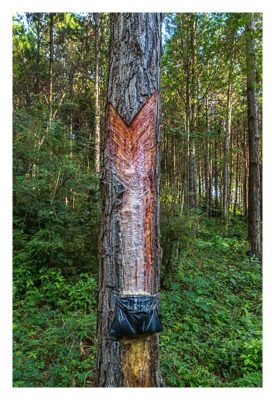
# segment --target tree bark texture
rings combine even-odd
[[[261,260],[261,230],[260,226],[261,216],[261,203],[260,180],[259,144],[259,138],[258,121],[256,95],[256,77],[255,54],[255,43],[254,34],[255,24],[253,15],[252,13],[247,28],[247,92],[248,126],[249,152],[249,166],[248,199],[248,237],[250,245],[250,250]]]
[[[103,205],[99,282],[97,335],[97,385],[101,387],[155,387],[161,384],[159,365],[158,334],[119,339],[110,337],[109,332],[115,309],[115,296],[119,294],[159,294],[160,255],[159,238],[159,111],[161,32],[161,15],[157,13],[117,13],[111,15],[110,27],[111,31],[107,102],[103,154],[102,183]]]

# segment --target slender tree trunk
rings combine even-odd
[[[100,62],[101,40],[101,22],[99,13],[94,13],[95,29],[95,44],[96,48],[95,57],[95,171],[98,173],[100,169],[100,100],[99,102],[100,96]]]
[[[261,207],[260,200],[260,174],[259,151],[259,136],[257,111],[256,92],[256,77],[255,54],[255,44],[254,33],[255,25],[254,16],[252,13],[247,28],[247,97],[248,119],[249,156],[249,173],[248,212],[248,236],[251,252],[261,259],[261,232],[260,223],[261,219],[260,214]]]
[[[49,36],[49,97],[48,101],[49,105],[49,127],[51,127],[51,125],[53,114],[53,59],[54,53],[53,32],[54,18],[54,14],[50,12]]]
[[[219,205],[219,200],[218,181],[218,175],[219,177],[218,168],[218,147],[217,138],[215,138],[215,144],[214,165],[214,184],[215,202],[215,213],[219,212],[218,211]]]
[[[191,43],[190,41],[191,61],[191,102],[190,109],[191,113],[190,122],[190,128],[191,134],[189,148],[189,207],[193,208],[197,207],[198,203],[197,194],[197,169],[196,150],[194,132],[195,134],[196,120],[197,107],[196,100],[196,78],[197,56],[196,33],[196,22],[194,14],[191,14],[190,21],[190,35]]]
[[[230,58],[229,73],[228,77],[227,100],[227,114],[225,131],[224,140],[224,175],[223,198],[223,208],[225,225],[226,229],[228,225],[229,200],[230,191],[229,190],[230,185],[229,184],[229,173],[230,151],[231,130],[232,122],[232,79],[234,60],[234,33],[232,33],[232,44]]]
[[[206,216],[209,217],[210,215],[210,195],[211,191],[210,187],[209,160],[209,137],[208,133],[209,129],[208,110],[208,98],[206,98],[206,109],[205,107],[206,115],[206,130],[207,134],[205,136],[205,163],[204,167],[205,177],[205,196],[206,212]]]
[[[49,89],[48,102],[49,107],[48,124],[45,133],[39,141],[37,145],[38,149],[42,146],[44,142],[46,137],[51,129],[53,116],[53,72],[54,50],[54,38],[53,34],[54,26],[54,13],[50,13],[49,16],[49,71],[48,69],[49,84],[48,91]],[[32,168],[32,176],[35,178],[38,174],[39,157],[38,155],[36,162],[33,163]],[[50,153],[50,157],[52,157],[52,153]]]
[[[159,353],[158,334],[146,335],[140,337],[117,339],[110,336],[109,331],[114,312],[116,294],[157,294],[159,290],[160,257],[159,236],[159,105],[161,38],[161,15],[157,13],[117,13],[111,15],[111,31],[110,56],[106,113],[106,125],[103,148],[103,163],[102,180],[103,210],[99,283],[97,337],[97,385],[101,387],[153,387],[160,386],[161,382],[159,367]]]
[[[211,217],[212,213],[212,188],[213,170],[213,158],[212,153],[212,140],[211,136],[209,136],[208,153],[209,162],[208,171],[208,194],[209,212],[209,217]]]
[[[42,37],[41,33],[42,29],[41,18],[41,14],[37,13],[35,13],[34,22],[35,20],[36,32],[36,61],[35,72],[34,89],[34,93],[38,95],[39,93],[40,95],[40,85],[41,73],[40,69],[41,53],[41,43]]]
[[[243,213],[245,221],[248,221],[248,178],[247,173],[248,169],[247,150],[248,147],[247,142],[247,131],[246,133],[247,126],[246,121],[243,121],[243,128],[242,149],[242,197],[242,201]]]
[[[248,186],[247,181],[248,183],[246,167],[244,171],[243,182],[243,212],[245,220],[248,221]]]
[[[198,190],[197,203],[199,203],[201,199],[202,191],[202,169],[201,162],[200,160],[197,164],[197,174],[198,186]]]
[[[236,145],[237,149],[236,164],[235,182],[235,190],[234,203],[234,207],[233,212],[234,216],[236,215],[237,205],[238,207],[239,187],[239,136],[237,131],[236,135],[237,135]]]
[[[189,209],[189,202],[190,198],[189,193],[190,171],[190,157],[189,153],[190,143],[190,113],[191,115],[190,108],[190,54],[189,49],[188,47],[188,51],[186,63],[186,94],[185,105],[186,103],[185,110],[185,129],[187,134],[186,139],[186,148],[185,167],[186,172],[185,187],[185,200],[186,208]],[[186,40],[188,44],[189,31],[188,29],[187,31],[187,35]]]

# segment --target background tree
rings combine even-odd
[[[101,15],[94,12],[95,34],[95,45],[96,49],[95,50],[95,169],[99,174],[100,168],[100,63],[101,41]]]
[[[248,237],[249,239],[251,252],[261,259],[261,235],[260,224],[261,220],[260,191],[260,173],[259,150],[259,134],[257,108],[256,91],[256,74],[255,51],[255,41],[254,37],[255,25],[255,16],[252,14],[247,24],[247,54],[246,58],[247,66],[247,99],[248,121],[249,153],[249,192],[248,199],[249,203],[248,212]]]

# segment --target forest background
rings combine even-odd
[[[261,270],[257,259],[247,255],[248,161],[246,90],[245,14],[198,14],[167,14],[164,24],[164,44],[162,66],[162,127],[161,239],[163,252],[162,275],[162,315],[165,328],[161,338],[161,368],[167,386],[261,386]],[[95,318],[98,232],[100,217],[100,198],[98,182],[98,129],[102,133],[108,51],[108,15],[55,14],[32,14],[16,16],[14,20],[14,339],[14,386],[94,386],[95,360]],[[261,17],[257,15],[256,33],[257,53],[257,97],[261,127]]]

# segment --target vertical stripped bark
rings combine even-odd
[[[96,46],[95,53],[95,171],[98,173],[100,169],[100,101],[99,103],[100,95],[100,58],[101,36],[101,28],[100,13],[94,13],[95,31],[95,48]]]
[[[97,385],[101,387],[155,387],[160,385],[158,334],[146,335],[140,337],[117,339],[108,335],[115,308],[115,294],[157,294],[159,290],[160,257],[159,236],[159,114],[160,68],[161,44],[161,15],[157,13],[117,13],[111,15],[110,27],[111,31],[107,102],[106,111],[106,126],[103,147],[102,189],[103,199],[103,211],[101,239],[98,306],[97,341]]]
[[[261,230],[260,225],[261,217],[261,207],[260,200],[261,196],[260,189],[260,173],[259,150],[259,140],[258,117],[257,113],[256,90],[255,40],[254,37],[255,24],[254,15],[251,13],[249,22],[247,26],[247,97],[248,123],[249,155],[249,169],[248,210],[248,236],[251,252],[261,259]]]

